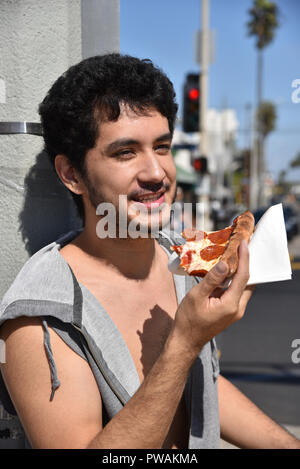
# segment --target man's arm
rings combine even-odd
[[[224,377],[219,376],[218,381],[220,422],[221,428],[221,437],[226,441],[242,449],[300,449],[300,441],[290,434],[271,419]]]
[[[102,424],[102,414],[101,397],[92,372],[87,362],[71,350],[53,330],[49,328],[52,349],[61,385],[55,392],[54,399],[50,403],[51,381],[49,365],[43,344],[43,331],[40,319],[23,317],[12,321],[7,321],[1,329],[1,337],[6,343],[6,363],[1,365],[3,377],[32,448],[54,449],[52,448],[160,448],[167,434],[183,392],[189,369],[193,361],[193,357],[187,357],[184,350],[180,350],[180,344],[176,344],[175,338],[170,341],[146,378],[141,387],[128,403],[103,429]]]
[[[102,414],[101,399],[97,384],[88,363],[63,342],[61,338],[49,327],[51,344],[58,375],[61,385],[55,392],[54,398],[50,403],[51,385],[50,368],[43,341],[44,337],[42,324],[40,318],[29,318],[21,317],[14,320],[6,321],[0,330],[1,339],[5,341],[6,363],[1,365],[1,371],[7,388],[30,443],[33,448],[51,449],[56,448],[85,448],[96,433],[102,429]]]
[[[53,352],[61,385],[56,391],[53,401],[49,403],[50,377],[49,368],[43,347],[43,335],[40,323],[28,318],[22,318],[4,324],[1,338],[6,342],[6,364],[2,366],[3,376],[16,409],[33,448],[161,448],[167,435],[183,392],[190,367],[205,344],[228,326],[242,317],[251,292],[244,290],[249,277],[247,246],[242,245],[240,251],[240,260],[238,270],[229,288],[220,296],[216,297],[212,296],[218,286],[222,284],[229,269],[220,263],[212,269],[200,283],[191,289],[180,304],[169,336],[162,352],[139,389],[119,413],[102,429],[101,398],[91,370],[86,362],[67,347],[61,339],[51,329],[50,333]]]

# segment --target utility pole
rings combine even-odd
[[[253,171],[252,156],[253,158],[253,134],[254,126],[252,115],[252,106],[249,102],[245,104],[244,132],[244,147],[246,152],[244,161],[246,172],[247,179],[246,186],[247,187],[245,199],[246,204],[249,209],[253,210],[252,206],[254,205],[253,200],[251,197],[251,188],[254,175],[251,171]],[[252,196],[253,198],[253,191]]]
[[[204,156],[208,157],[207,119],[208,84],[209,51],[209,0],[202,0],[201,17],[201,35],[200,33],[201,41],[200,47],[201,53],[201,71],[199,81],[200,91],[199,120],[199,127],[200,137],[199,150],[200,156]],[[210,179],[209,175],[202,176],[200,195],[200,200],[202,207],[204,229],[209,230],[210,228],[210,220],[209,215],[210,213],[209,206]]]
[[[250,210],[254,211],[258,207],[263,181],[263,173],[264,169],[261,162],[262,156],[262,146],[261,137],[258,119],[258,112],[260,105],[262,101],[262,69],[263,65],[262,56],[262,50],[258,50],[257,63],[257,80],[256,103],[256,110],[254,116],[254,122],[253,127],[254,127],[250,165]]]
[[[82,58],[84,59],[96,55],[121,51],[120,50],[120,0],[81,0],[81,27],[82,49]]]
[[[250,169],[249,192],[249,200],[250,210],[253,211],[257,209],[259,184],[258,186],[258,169],[259,149],[258,132],[257,115],[254,118],[254,125],[253,123],[254,131],[252,137],[251,153],[250,162]]]
[[[200,114],[199,118],[200,126],[199,130],[201,135],[200,142],[200,154],[206,156],[207,156],[207,143],[206,120],[207,107],[208,85],[208,70],[209,62],[208,45],[209,37],[208,39],[209,29],[209,0],[202,0],[201,28],[202,29],[201,40],[201,72],[199,76],[200,84],[200,103],[199,110]]]

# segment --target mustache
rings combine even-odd
[[[128,200],[133,200],[137,198],[142,197],[146,194],[148,195],[151,193],[155,194],[155,193],[168,191],[170,189],[170,185],[171,184],[162,182],[160,183],[150,183],[144,184],[142,188],[133,192],[128,195]]]

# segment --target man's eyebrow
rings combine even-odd
[[[155,142],[168,141],[172,141],[172,135],[169,131],[168,133],[163,134],[156,139],[155,138]]]
[[[124,139],[118,139],[112,142],[106,146],[105,151],[109,153],[114,151],[121,147],[132,145],[138,145],[139,143],[139,141],[132,139],[122,138]]]
[[[105,150],[108,154],[122,147],[133,145],[139,145],[140,141],[132,139],[123,138],[115,140],[106,146]],[[172,134],[169,132],[161,135],[155,139],[155,143],[161,142],[164,141],[171,141],[172,139]]]

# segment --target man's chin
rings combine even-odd
[[[154,238],[158,236],[158,232],[170,225],[170,207],[168,206],[163,211],[159,210],[155,213],[152,212],[146,215],[144,214],[135,216],[134,218],[128,220],[128,236],[134,238],[140,237],[143,238]]]

